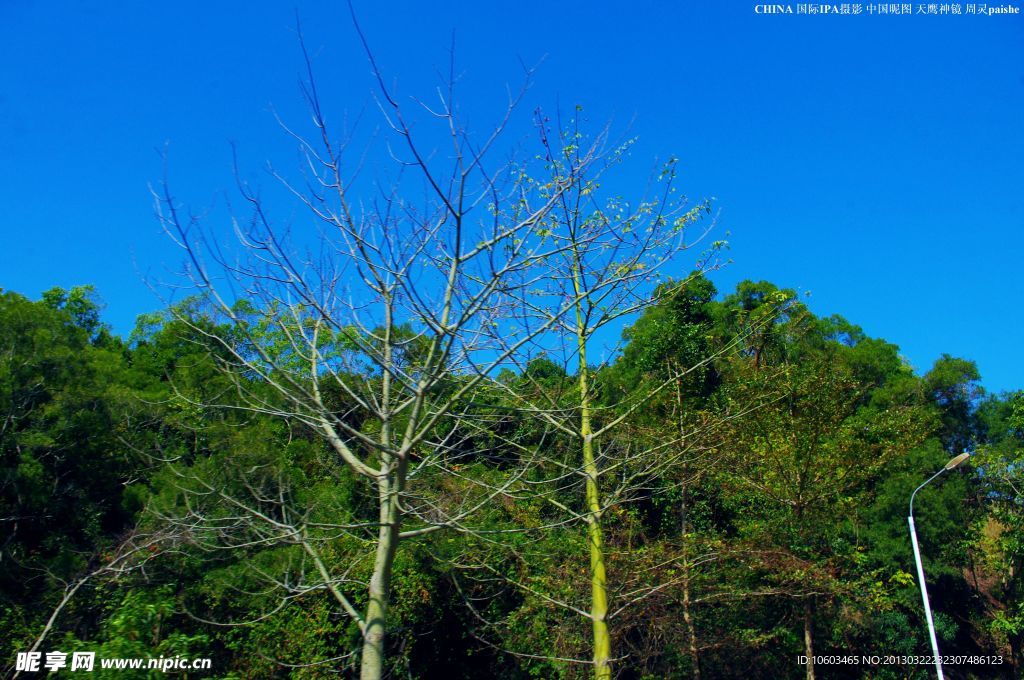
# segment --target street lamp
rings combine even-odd
[[[917,492],[943,473],[954,468],[969,458],[969,454],[965,452],[952,459],[942,468],[915,489],[910,498],[908,520],[922,598],[926,616],[937,675],[938,680],[944,680],[939,650],[927,592],[924,572],[920,554],[913,515],[913,502]]]

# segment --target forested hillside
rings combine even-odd
[[[663,281],[644,307],[603,293],[572,298],[559,340],[525,346],[504,318],[474,328],[482,350],[398,318],[378,326],[321,327],[301,304],[279,299],[273,314],[244,296],[222,308],[199,296],[142,318],[129,338],[116,337],[102,321],[99,291],[53,289],[34,301],[10,290],[0,295],[0,660],[12,672],[17,652],[90,650],[110,657],[210,657],[213,670],[184,677],[246,678],[351,676],[378,654],[383,676],[401,678],[798,678],[925,678],[932,666],[904,664],[806,666],[799,656],[930,654],[906,518],[910,493],[963,450],[973,457],[917,494],[915,515],[942,654],[1002,657],[1002,664],[950,665],[948,677],[1019,678],[1024,660],[1024,593],[1022,589],[1024,394],[987,394],[971,360],[947,355],[915,373],[890,341],[869,337],[851,320],[814,315],[792,290],[749,280],[722,294],[703,273]],[[619,352],[586,355],[591,331],[622,338]],[[627,283],[640,261],[594,280]],[[565,268],[567,285],[580,282],[579,268]],[[97,668],[96,677],[129,677]]]

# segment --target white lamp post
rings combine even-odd
[[[929,630],[930,639],[938,680],[944,680],[940,655],[926,587],[925,577],[918,544],[913,515],[913,502],[917,492],[941,474],[956,467],[967,459],[971,455],[965,452],[950,460],[945,466],[916,488],[910,498],[908,520],[922,598]]]

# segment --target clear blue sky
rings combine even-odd
[[[989,390],[1022,388],[1024,209],[1024,18],[1000,16],[756,16],[753,2],[640,1],[626,6],[608,2],[357,2],[357,12],[386,72],[396,78],[402,93],[430,95],[454,30],[465,106],[483,117],[500,106],[505,84],[519,83],[519,59],[532,64],[546,55],[528,105],[583,104],[594,122],[610,119],[640,137],[633,170],[619,181],[641,185],[652,157],[680,156],[686,191],[696,197],[715,196],[722,233],[729,230],[734,264],[714,278],[721,291],[748,277],[812,292],[811,307],[820,314],[839,313],[899,346],[917,370],[925,370],[943,351],[977,360]],[[201,208],[232,188],[230,142],[237,143],[244,172],[258,173],[263,159],[293,158],[269,111],[272,105],[289,120],[303,120],[298,88],[301,61],[294,34],[294,7],[299,11],[331,111],[357,113],[369,102],[368,70],[342,2],[123,2],[2,0],[0,9],[0,287],[33,296],[52,286],[94,283],[107,303],[106,317],[120,333],[129,331],[136,315],[160,306],[142,279],[175,269],[180,259],[154,220],[146,183],[159,181],[163,167],[157,150],[167,144],[176,195]]]

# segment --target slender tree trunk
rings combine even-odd
[[[594,676],[595,680],[611,680],[611,643],[607,620],[608,603],[605,558],[603,546],[602,512],[598,480],[599,473],[594,453],[594,443],[592,439],[591,420],[589,399],[584,396],[581,420],[581,434],[583,438],[583,459],[586,478],[586,498],[588,509],[587,521],[591,571],[593,642]],[[581,389],[586,389],[586,368],[581,371]]]
[[[683,617],[688,633],[689,654],[691,658],[693,680],[700,680],[701,676],[697,634],[691,608],[690,569],[688,531],[688,509],[687,486],[684,482],[681,489],[682,499],[683,562],[682,560],[683,576]]]
[[[606,569],[603,542],[601,497],[598,484],[599,472],[596,460],[592,435],[591,412],[589,389],[589,373],[586,362],[586,340],[582,332],[579,336],[579,371],[581,412],[580,433],[582,438],[583,464],[586,481],[587,523],[591,573],[593,645],[594,680],[611,680],[611,641],[607,622],[608,602]],[[582,321],[578,314],[578,323]]]
[[[611,680],[611,640],[607,622],[608,604],[607,582],[602,525],[602,509],[599,485],[599,470],[595,455],[589,387],[589,371],[587,363],[587,340],[589,336],[587,325],[579,300],[583,287],[581,268],[578,251],[574,247],[573,286],[577,301],[575,305],[580,405],[580,434],[582,442],[583,468],[586,479],[587,524],[591,574],[591,590],[592,596],[591,613],[593,636],[594,680]]]
[[[361,663],[361,680],[380,680],[383,676],[385,653],[384,648],[393,563],[398,545],[401,519],[398,503],[398,488],[392,488],[392,479],[387,475],[382,475],[378,483],[380,502],[380,523],[377,547],[373,570],[369,585]]]
[[[813,615],[811,598],[807,598],[804,602],[803,616],[804,630],[804,638],[805,654],[807,658],[806,669],[806,680],[812,680],[815,678],[814,667],[813,635],[812,628]]]
[[[592,600],[591,613],[593,624],[593,652],[595,680],[611,680],[611,643],[607,620],[608,604],[605,559],[603,547],[603,535],[601,523],[601,509],[599,491],[596,479],[596,467],[593,455],[593,446],[588,433],[584,437],[584,457],[587,480],[586,494],[589,512],[588,521],[588,535],[590,555]]]
[[[698,640],[691,607],[691,591],[690,587],[691,573],[689,555],[688,489],[689,477],[689,470],[688,465],[684,463],[681,472],[682,477],[680,506],[681,516],[681,531],[683,542],[683,618],[687,629],[689,653],[691,659],[692,677],[696,680],[700,680],[701,676]],[[683,407],[681,379],[677,378],[675,384],[676,392],[677,426],[680,442],[685,435],[685,429],[683,419]],[[670,373],[674,371],[673,363],[669,360],[668,369]]]
[[[690,570],[688,558],[684,557],[683,567],[684,571],[683,582],[683,616],[688,632],[688,642],[692,668],[692,677],[696,680],[701,679],[699,651],[697,635],[691,609],[690,580]]]

